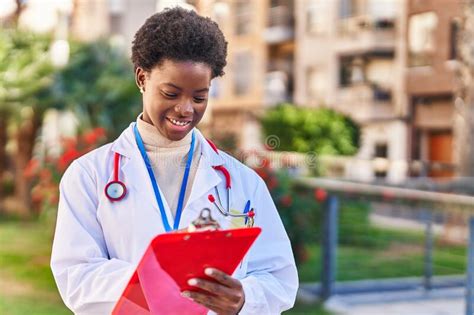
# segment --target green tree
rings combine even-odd
[[[22,172],[32,157],[35,140],[40,129],[46,109],[57,105],[51,92],[54,70],[48,53],[50,42],[48,37],[12,29],[2,29],[0,33],[0,80],[1,84],[0,89],[0,178],[5,168],[7,155],[5,150],[7,139],[8,126],[12,126],[14,131],[15,151],[13,160],[15,167],[15,194],[17,198],[20,210],[27,211],[29,207],[29,185]]]
[[[115,137],[140,113],[140,95],[135,84],[133,68],[130,62],[126,60],[123,51],[111,45],[105,40],[92,43],[76,43],[72,45],[70,63],[59,72],[55,81],[55,91],[56,97],[62,100],[68,108],[72,110],[80,120],[82,129],[91,129],[97,127],[102,127],[106,129],[109,137]]]
[[[265,136],[276,136],[279,140],[277,150],[288,151],[293,151],[306,153],[310,152],[318,154],[337,155],[351,155],[356,153],[359,145],[360,130],[353,120],[330,109],[322,108],[313,109],[300,107],[289,104],[281,104],[273,109],[269,110],[262,119],[262,124]]]

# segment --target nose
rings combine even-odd
[[[192,104],[193,103],[189,100],[182,100],[184,101],[175,106],[175,110],[180,116],[185,117],[190,116],[193,114],[194,110]]]

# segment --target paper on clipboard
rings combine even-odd
[[[208,309],[181,296],[183,290],[197,290],[187,285],[188,280],[195,277],[209,279],[204,273],[205,267],[213,267],[221,270],[229,274],[233,273],[253,243],[261,232],[261,228],[243,228],[239,229],[184,233],[174,233],[162,234],[155,237],[146,251],[124,292],[114,308],[113,315],[137,315],[206,314]]]

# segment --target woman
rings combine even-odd
[[[256,173],[225,153],[214,149],[196,128],[206,109],[211,79],[223,75],[227,44],[217,24],[190,11],[174,7],[150,17],[135,35],[132,50],[137,85],[143,96],[143,113],[114,142],[97,149],[73,162],[61,179],[59,209],[51,263],[51,267],[61,295],[66,305],[77,314],[109,314],[120,296],[150,241],[158,234],[187,227],[199,214],[202,208],[211,207],[213,217],[225,228],[245,226],[245,218],[230,218],[222,215],[209,203],[208,196],[218,190],[225,192],[226,178],[214,166],[225,166],[232,179],[231,212],[242,213],[250,200],[255,212],[255,225],[262,228],[261,234],[234,274],[228,275],[216,269],[206,270],[216,282],[194,279],[189,284],[201,288],[201,293],[184,291],[183,295],[219,314],[277,314],[293,306],[298,283],[297,274],[289,241],[270,195],[263,181]],[[124,182],[124,186],[108,184],[114,181]],[[222,204],[227,206],[227,200],[223,198]]]

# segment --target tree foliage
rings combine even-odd
[[[265,136],[276,136],[279,140],[279,145],[276,149],[284,151],[311,152],[319,154],[334,155],[351,155],[356,153],[359,145],[360,130],[353,120],[330,109],[322,108],[315,109],[299,107],[289,104],[282,104],[268,111],[262,120],[262,124]]]
[[[126,60],[123,52],[105,41],[83,44],[73,44],[71,50],[71,58],[69,64],[58,73],[55,85],[55,92],[58,98],[62,100],[68,108],[72,109],[79,119],[82,129],[89,129],[97,127],[102,127],[106,129],[110,137],[116,137],[138,114],[140,110],[139,94],[135,85],[133,69],[131,63]]]
[[[42,36],[16,30],[4,29],[0,31],[0,80],[2,83],[0,86],[0,109],[3,113],[18,114],[21,109],[25,107],[30,107],[34,110],[42,112],[56,104],[53,99],[51,92],[54,70],[48,52],[50,43],[50,39],[46,36]]]
[[[76,114],[80,122],[80,129],[89,130],[98,127],[104,127],[110,137],[115,137],[135,118],[139,111],[139,94],[135,85],[132,66],[121,50],[112,46],[105,40],[93,43],[73,43],[71,51],[69,64],[59,70],[52,65],[50,52],[51,38],[15,29],[0,29],[0,183],[5,169],[11,162],[14,166],[15,186],[15,193],[22,212],[30,208],[30,197],[31,184],[23,175],[28,163],[32,158],[34,145],[41,129],[45,112],[51,108],[61,109],[68,108]],[[6,153],[7,141],[15,141],[14,151]],[[13,155],[7,160],[7,153]]]

